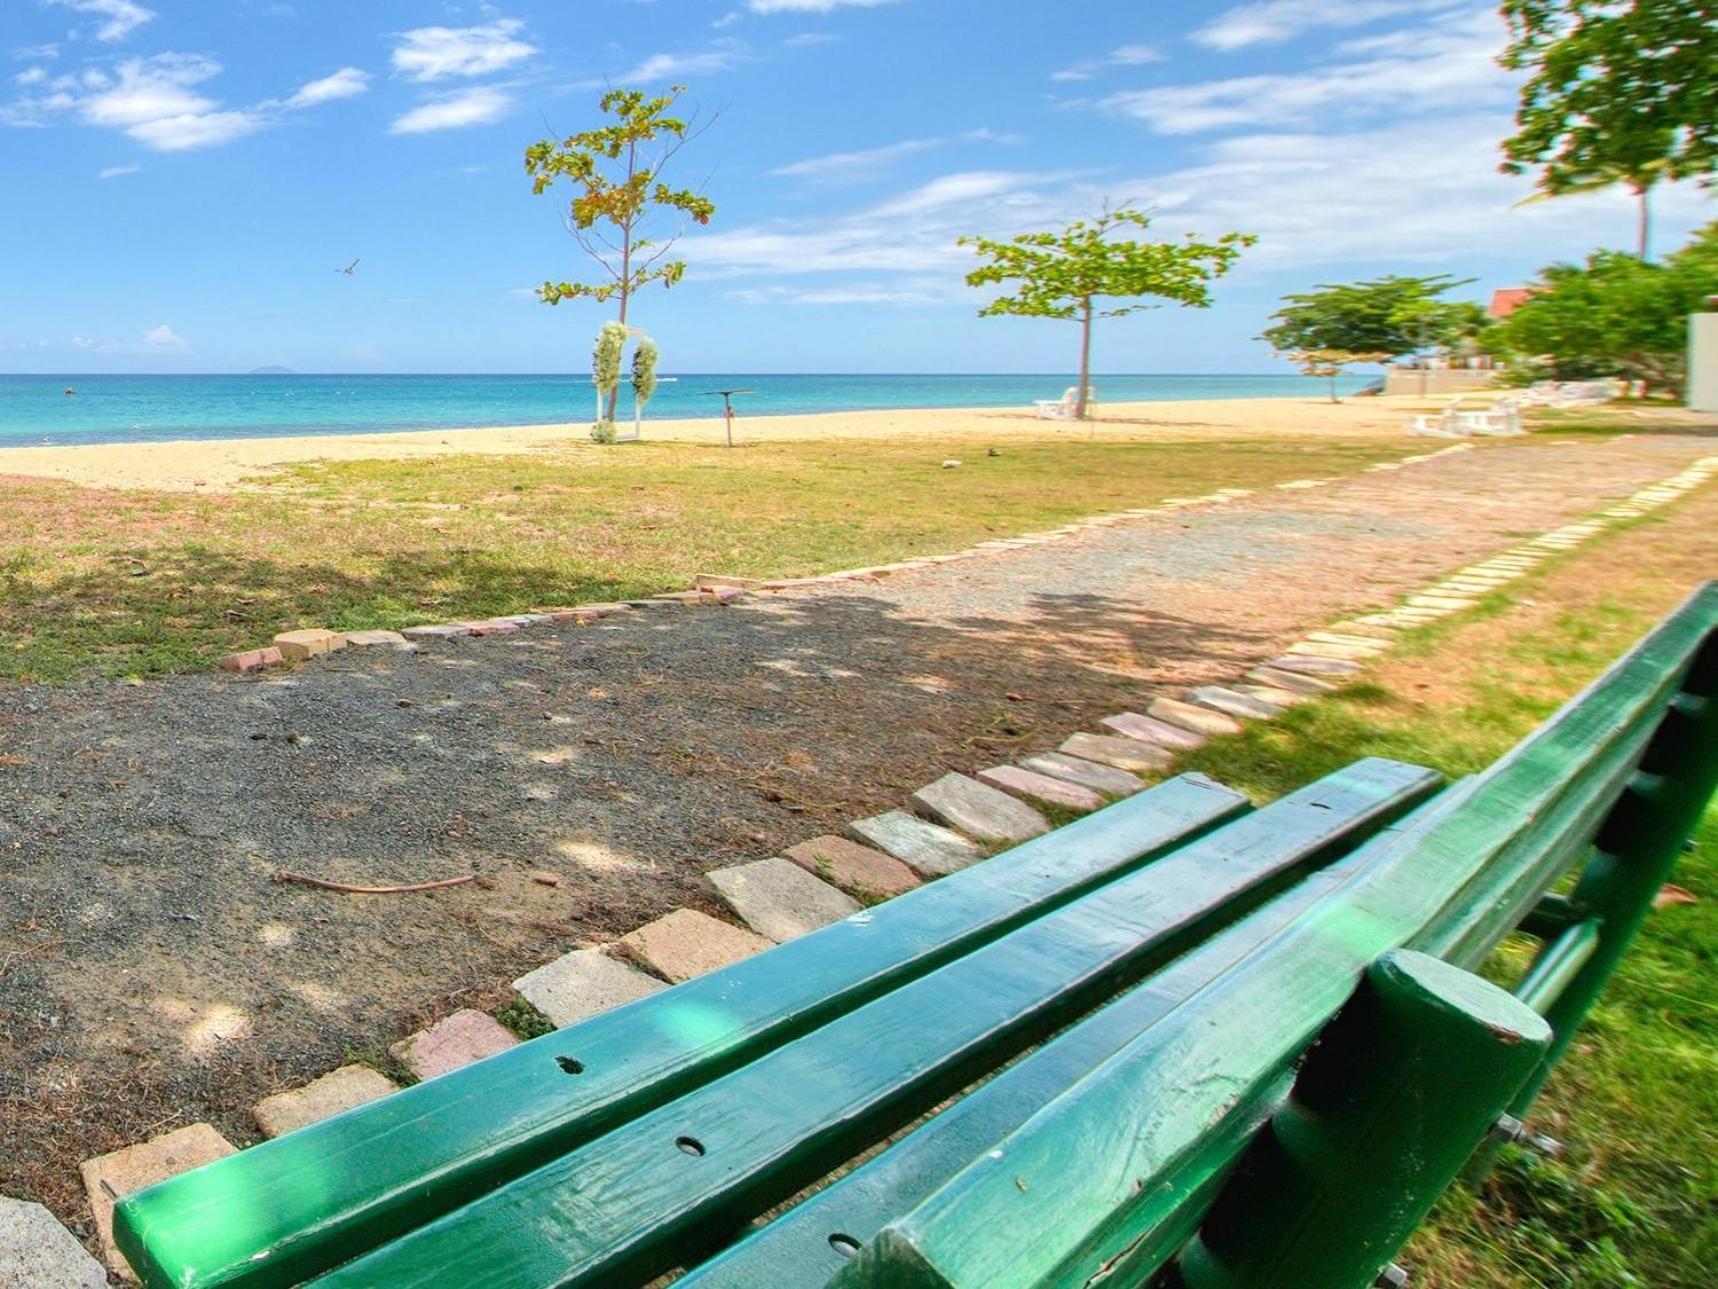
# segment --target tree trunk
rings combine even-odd
[[[1329,377],[1329,385],[1330,401],[1335,404],[1340,402],[1337,392],[1337,378],[1336,373],[1332,372]]]
[[[627,323],[630,292],[630,262],[632,247],[632,218],[630,215],[622,229],[622,263],[620,279],[618,320],[624,327]],[[619,382],[609,396],[604,419],[612,422],[616,417],[618,405]],[[627,181],[629,188],[636,169],[636,142],[629,144]],[[624,346],[622,354],[624,360]]]
[[[1650,185],[1636,185],[1635,190],[1639,206],[1638,227],[1638,256],[1644,261],[1649,261],[1650,257],[1651,214],[1650,207]]]
[[[1090,352],[1091,346],[1093,307],[1091,300],[1089,296],[1083,301],[1081,323],[1082,328],[1081,347],[1075,417],[1080,420],[1088,419],[1089,413]]]

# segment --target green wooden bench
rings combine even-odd
[[[120,1247],[149,1286],[539,1286],[643,1284],[680,1269],[684,1287],[1136,1285],[1163,1274],[1191,1288],[1367,1285],[1504,1114],[1523,1115],[1640,924],[1718,780],[1718,584],[1709,584],[1597,682],[1487,772],[1450,786],[1422,768],[1369,758],[1260,809],[1201,776],[1177,777],[1037,840],[770,951],[125,1198],[114,1217]],[[1513,994],[1470,973],[1517,928],[1544,942]]]

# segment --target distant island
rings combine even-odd
[[[278,376],[297,375],[298,373],[292,369],[282,366],[272,365],[259,367],[251,370],[248,374],[262,376]]]

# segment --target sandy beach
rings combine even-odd
[[[1005,437],[1047,438],[1096,435],[1232,439],[1238,435],[1376,436],[1402,434],[1407,415],[1426,406],[1423,400],[1373,397],[1333,404],[1324,400],[1296,397],[1118,404],[1101,407],[1096,422],[1076,423],[1039,420],[1019,408],[915,409],[735,418],[735,442],[865,438],[979,439]],[[280,437],[0,448],[0,475],[54,478],[96,487],[180,491],[229,491],[278,467],[302,462],[404,459],[471,453],[498,455],[529,453],[587,442],[587,422],[556,425]],[[719,418],[646,422],[646,440],[720,443],[725,429]]]

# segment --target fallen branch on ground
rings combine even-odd
[[[332,881],[283,869],[275,871],[274,878],[276,882],[294,882],[343,893],[378,895],[409,893],[459,886],[476,881],[476,874],[469,874],[452,878],[413,884],[377,887],[354,885]]]

